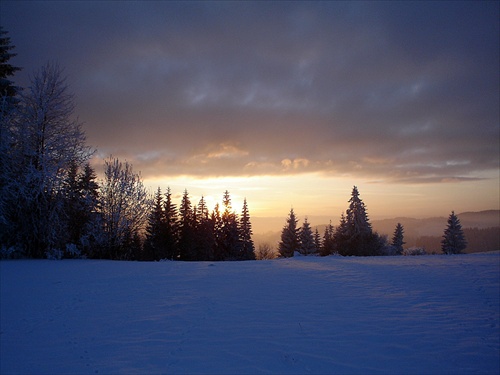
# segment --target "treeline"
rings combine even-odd
[[[380,235],[372,230],[366,207],[359,194],[358,188],[354,185],[349,202],[349,206],[345,213],[341,214],[340,223],[336,228],[331,223],[325,227],[322,237],[317,228],[314,233],[306,217],[301,227],[297,226],[298,220],[293,209],[291,209],[281,233],[281,239],[278,246],[279,257],[292,257],[296,253],[307,255],[313,254],[323,256],[335,254],[345,256],[412,255],[425,254],[425,250],[415,248],[403,249],[404,242],[404,227],[400,222],[396,226],[390,242],[386,235]],[[442,252],[446,254],[455,254],[463,252],[467,245],[463,229],[457,216],[452,212],[448,219],[448,224],[444,231],[443,235],[438,241]],[[267,248],[265,257],[271,257]],[[258,257],[262,257],[258,249]]]
[[[210,214],[203,195],[197,205],[192,205],[187,190],[183,194],[181,203],[178,211],[171,197],[170,188],[163,197],[159,187],[154,198],[153,207],[149,215],[143,254],[145,260],[157,260],[161,259],[182,260],[254,260],[255,258],[250,217],[246,199],[244,199],[242,212],[240,218],[232,209],[231,200],[228,190],[224,192],[221,211],[218,203]]]
[[[95,169],[88,163],[95,151],[87,146],[82,124],[73,118],[74,100],[63,78],[61,69],[55,64],[47,64],[34,73],[28,88],[19,88],[8,78],[21,69],[8,64],[9,59],[15,55],[6,32],[0,29],[0,52],[2,56],[0,71],[0,257],[61,258],[81,257],[136,260],[236,260],[255,259],[249,210],[245,199],[241,217],[232,210],[229,192],[224,192],[222,213],[217,205],[210,214],[203,197],[195,207],[191,202],[188,192],[184,192],[179,210],[172,201],[169,189],[164,197],[159,188],[153,199],[145,189],[140,175],[134,172],[130,164],[111,157],[104,162],[104,180],[97,182]]]

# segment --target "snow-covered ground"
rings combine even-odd
[[[40,260],[0,261],[1,295],[0,373],[86,374],[147,373],[277,373],[282,374],[331,373],[386,374],[390,373],[479,374],[498,374],[500,370],[499,286],[500,252],[485,254],[442,256],[354,258],[328,257],[303,257],[270,261],[199,263],[167,262],[148,263],[84,260],[46,261]]]

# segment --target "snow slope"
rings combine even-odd
[[[500,257],[498,253],[446,256],[355,258],[327,257],[304,257],[271,261],[200,263],[165,262],[149,263],[83,260],[48,261],[40,260],[0,261],[1,300],[0,373],[100,374],[129,373],[268,373],[307,374],[332,373],[385,374],[389,373],[480,374],[497,374],[500,370],[499,293]]]

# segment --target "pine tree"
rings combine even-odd
[[[16,46],[11,45],[11,41],[7,31],[5,31],[0,25],[0,102],[0,116],[11,109],[9,108],[11,107],[19,102],[17,96],[20,90],[9,78],[13,76],[16,72],[22,69],[14,66],[9,63],[9,60],[17,55],[17,54],[11,52]]]
[[[100,219],[98,211],[99,193],[99,186],[96,181],[97,177],[95,170],[89,163],[86,163],[83,168],[83,172],[80,173],[78,181],[81,204],[80,203],[81,213],[80,217],[82,225],[79,240],[79,244],[84,255],[91,256],[98,242],[95,235],[95,228],[98,228],[100,224]]]
[[[392,245],[395,251],[396,255],[402,255],[403,253],[403,245],[405,244],[404,239],[404,229],[402,224],[401,223],[397,223],[392,240],[391,246]]]
[[[334,251],[341,255],[350,255],[348,247],[351,236],[346,216],[342,212],[339,224],[335,230],[333,234]]]
[[[211,219],[213,223],[214,227],[213,231],[214,235],[214,241],[213,254],[214,260],[223,260],[223,250],[222,246],[223,242],[223,228],[222,217],[220,213],[220,208],[217,202],[211,215]]]
[[[179,244],[180,260],[194,260],[195,256],[195,242],[194,238],[195,232],[195,224],[194,217],[195,217],[188,191],[186,189],[183,194],[179,211],[180,216],[179,229]]]
[[[202,195],[197,207],[196,214],[195,249],[195,259],[205,261],[214,259],[213,252],[215,242],[213,221],[208,211],[205,199]]]
[[[335,234],[335,244],[338,254],[348,256],[367,256],[380,255],[386,243],[385,239],[377,234],[372,232],[372,228],[368,218],[364,202],[360,199],[358,189],[354,185],[349,203],[350,203],[345,216],[342,216],[340,224]]]
[[[346,212],[346,218],[348,227],[349,235],[354,236],[367,234],[371,234],[372,230],[371,225],[369,221],[364,202],[360,199],[358,190],[356,186],[354,186],[352,192],[349,202],[350,203],[349,208]]]
[[[172,202],[171,190],[168,186],[165,196],[164,214],[165,218],[165,259],[177,260],[180,255],[178,246],[179,236],[179,231],[178,214],[176,205]]]
[[[299,237],[300,241],[299,252],[303,255],[309,255],[314,253],[316,249],[313,233],[309,223],[307,217],[306,217],[302,226],[299,232]]]
[[[319,253],[321,250],[322,245],[321,241],[321,237],[318,228],[316,227],[314,234],[314,241],[315,249],[315,253]]]
[[[448,254],[460,254],[467,246],[467,242],[464,235],[460,221],[453,210],[448,219],[448,223],[447,227],[444,232],[443,239],[441,242],[442,248],[443,253]]]
[[[242,245],[239,234],[239,224],[237,215],[232,210],[230,195],[226,189],[223,196],[223,201],[224,211],[222,214],[222,238],[220,243],[222,255],[224,260],[235,260],[240,258]]]
[[[320,249],[320,254],[321,256],[325,256],[333,254],[335,251],[335,244],[334,235],[335,233],[334,228],[331,222],[331,220],[329,224],[325,227],[325,231],[323,237],[322,245]]]
[[[287,223],[282,230],[281,236],[281,240],[278,247],[279,252],[281,257],[294,257],[294,252],[299,250],[300,243],[299,240],[299,230],[297,227],[298,220],[296,219],[295,214],[293,208],[292,208],[287,219]]]
[[[246,199],[245,197],[243,205],[242,213],[240,223],[240,238],[242,245],[242,249],[241,260],[255,260],[255,248],[254,243],[251,237],[253,233],[251,224],[250,220],[250,216]]]
[[[144,244],[144,256],[145,260],[159,260],[165,257],[166,228],[166,221],[164,211],[164,204],[162,192],[159,186],[153,198],[153,205],[149,213],[146,230],[146,238]]]

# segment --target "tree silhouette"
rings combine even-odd
[[[282,257],[293,257],[295,251],[299,250],[300,243],[298,234],[299,230],[297,227],[298,220],[296,219],[295,214],[293,208],[290,211],[286,224],[282,230],[281,236],[281,240],[279,244],[278,251]]]
[[[448,254],[457,254],[461,253],[467,246],[467,242],[464,235],[460,221],[453,210],[448,219],[448,224],[446,229],[445,229],[441,245],[443,253]]]

